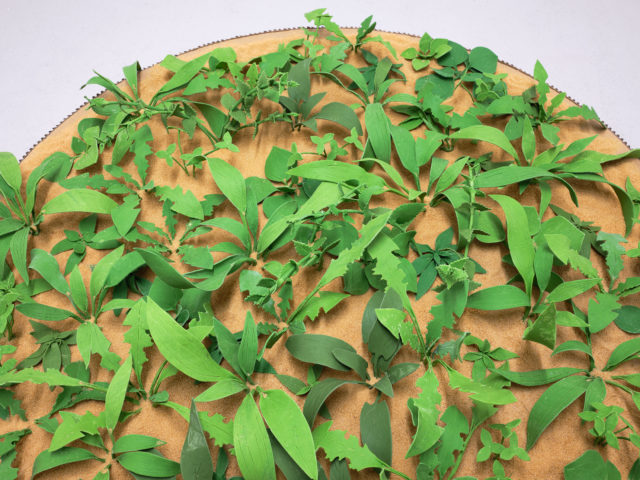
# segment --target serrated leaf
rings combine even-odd
[[[102,359],[100,365],[105,368],[115,372],[120,366],[120,357],[110,350],[111,342],[107,339],[98,325],[92,322],[84,322],[76,329],[76,339],[79,351],[84,362],[85,367],[88,367],[92,354],[96,353],[100,355]]]
[[[376,468],[385,469],[389,467],[378,458],[365,446],[361,446],[355,436],[347,436],[345,439],[346,432],[338,430],[330,430],[333,422],[329,421],[317,427],[313,432],[313,437],[316,449],[322,448],[328,460],[332,461],[346,458],[349,462],[349,468],[359,471],[368,468]]]
[[[444,429],[437,424],[440,413],[438,407],[441,401],[441,396],[438,391],[439,382],[432,369],[428,369],[416,382],[416,387],[421,388],[421,392],[416,399],[410,399],[410,407],[414,407],[416,411],[417,425],[417,429],[405,458],[421,454],[433,446],[439,439]]]

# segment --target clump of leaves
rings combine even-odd
[[[305,14],[312,24],[303,37],[244,63],[232,48],[216,48],[189,61],[168,55],[160,65],[172,75],[147,101],[140,96],[138,62],[122,68],[126,80],[119,85],[97,73],[88,83],[102,85],[111,95],[88,100],[95,117],[80,120],[68,153],[54,153],[35,168],[25,182],[15,156],[0,152],[0,258],[0,332],[12,339],[14,313],[29,317],[38,349],[0,364],[0,418],[28,416],[13,389],[25,381],[59,388],[53,407],[34,424],[51,434],[50,446],[36,456],[32,476],[75,462],[104,463],[95,479],[109,479],[112,460],[136,478],[226,479],[230,453],[246,480],[285,478],[350,478],[350,470],[370,469],[382,477],[455,479],[470,442],[479,442],[478,463],[491,461],[492,479],[509,480],[506,473],[515,457],[525,462],[550,425],[577,399],[584,396],[581,417],[595,443],[618,449],[622,440],[640,449],[635,416],[625,409],[640,405],[639,375],[614,371],[639,357],[640,344],[635,336],[613,347],[606,363],[593,355],[599,332],[614,326],[631,335],[640,334],[639,309],[630,302],[640,291],[640,278],[627,274],[626,265],[640,254],[626,239],[638,222],[639,188],[628,178],[623,188],[607,180],[603,165],[639,155],[637,150],[612,156],[588,149],[594,136],[563,145],[558,134],[564,119],[600,120],[590,107],[561,107],[564,95],[552,95],[542,64],[534,66],[535,85],[518,96],[508,95],[508,76],[497,73],[498,57],[486,47],[465,48],[454,42],[425,35],[399,56],[367,17],[352,38],[322,8]],[[522,317],[521,339],[551,358],[569,352],[584,356],[580,364],[529,371],[511,370],[517,354],[456,327],[457,320],[472,310],[511,310]],[[189,425],[179,461],[164,457],[162,439],[138,434],[119,435],[119,425],[140,411],[142,399],[177,412]],[[578,207],[575,181],[611,187],[618,200],[626,235],[610,232],[552,203],[558,185]],[[244,152],[236,134],[249,127],[256,139],[264,122],[281,122],[301,137],[288,147],[273,146],[264,160],[264,177],[246,177],[220,151],[238,159]],[[360,321],[362,340],[355,343],[306,330],[354,295],[368,295]],[[416,472],[398,471],[391,414],[398,382],[412,383],[418,393],[406,403],[413,427],[411,445],[401,456],[418,458]],[[517,429],[524,419],[484,425],[503,406],[517,402],[512,386],[546,386],[526,420],[526,448],[519,447]],[[330,397],[347,387],[373,393],[360,407],[358,435],[333,428]],[[235,281],[245,300],[257,306],[261,319],[247,311],[242,328],[233,330],[210,296]],[[565,467],[565,478],[621,478],[617,468],[591,449]],[[469,253],[483,244],[500,246],[508,282],[496,285]],[[199,197],[179,184],[167,185],[153,175],[152,162],[218,188]],[[454,226],[432,233],[433,246],[416,242],[424,212],[446,208]],[[31,427],[0,436],[0,472],[15,479],[16,445]],[[305,379],[277,371],[268,354],[281,341],[292,359],[307,366]],[[188,407],[173,401],[170,379],[179,374],[204,386]],[[34,241],[41,228],[54,228],[69,213],[85,213],[75,228],[67,223],[49,252]],[[327,101],[327,91],[314,93],[318,76],[330,81],[357,102]],[[108,325],[121,313],[128,353],[116,355]],[[198,410],[233,397],[239,402],[232,419]],[[66,189],[36,210],[37,187],[46,180]],[[466,395],[473,406],[468,417],[458,405],[443,407],[443,395],[454,390]],[[611,387],[629,396],[629,405],[609,405],[604,402]],[[434,289],[435,300],[427,313],[416,311],[413,303]],[[407,68],[422,72],[416,82],[396,94]],[[503,188],[522,194],[535,189],[536,205],[527,205]],[[580,339],[558,344],[558,329],[573,329]],[[274,375],[286,390],[261,387],[263,375]],[[308,292],[298,275],[321,269]],[[162,219],[142,219],[150,202],[160,208]],[[450,104],[461,95],[473,105],[461,113]],[[397,362],[402,348],[415,352],[415,362]],[[95,369],[107,370],[108,383],[90,378]],[[150,346],[163,359],[151,372]],[[458,362],[472,362],[470,377],[461,373]],[[94,265],[86,261],[93,249],[103,254]],[[80,413],[88,400],[105,407]],[[165,131],[151,130],[150,119],[160,119]],[[640,478],[640,461],[636,461],[628,478]],[[48,290],[56,299],[53,306],[38,295]],[[593,254],[602,258],[604,273],[594,268]],[[495,117],[504,117],[504,129],[487,123]],[[0,353],[14,355],[16,348],[0,345]],[[71,351],[77,348],[82,361],[71,362]],[[317,460],[320,454],[329,462],[328,472]],[[332,131],[316,134],[325,121]],[[208,440],[218,449],[214,462]],[[161,134],[165,147],[154,151]],[[403,116],[395,125],[390,112]]]

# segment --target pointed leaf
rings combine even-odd
[[[318,470],[313,439],[310,428],[296,403],[284,392],[280,390],[268,390],[259,400],[260,409],[271,432],[288,454],[305,473],[313,479],[317,479]]]
[[[276,480],[274,460],[269,438],[261,415],[251,395],[247,395],[244,399],[237,411],[234,422],[233,435],[233,441],[238,464],[245,480]]]
[[[205,346],[195,337],[181,326],[167,313],[163,310],[151,299],[147,299],[145,313],[148,326],[156,345],[167,361],[188,376],[202,382],[213,382],[225,379],[236,378],[233,374],[216,363],[211,357]]]
[[[180,459],[180,470],[184,480],[211,480],[214,475],[213,465],[210,450],[200,422],[199,416],[194,403],[192,399],[190,415],[189,428],[183,446]]]
[[[540,436],[544,431],[559,414],[578,398],[585,393],[588,383],[587,377],[580,375],[565,378],[550,386],[540,397],[532,407],[527,424],[527,435],[526,450],[529,451],[535,444]]]

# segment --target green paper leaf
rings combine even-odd
[[[505,213],[507,221],[507,242],[512,260],[516,268],[522,277],[525,284],[525,289],[527,293],[531,293],[534,274],[534,258],[535,254],[528,224],[526,212],[523,207],[516,199],[503,195],[491,195],[492,199],[499,203]]]
[[[474,125],[462,129],[449,136],[453,139],[479,140],[490,143],[499,147],[518,161],[518,156],[516,151],[503,131],[491,126],[483,125]]]
[[[391,154],[391,144],[389,120],[385,113],[382,105],[378,103],[367,104],[365,111],[365,122],[368,138],[368,140],[371,144],[376,157],[383,162],[389,163]]]
[[[490,287],[477,291],[470,295],[467,301],[467,308],[471,308],[483,310],[499,310],[522,307],[530,307],[530,300],[528,295],[520,289],[511,285],[500,285],[498,286]]]
[[[238,464],[245,480],[275,480],[276,476],[274,460],[269,438],[261,415],[251,395],[247,395],[236,412],[233,431],[233,443]]]
[[[112,210],[118,206],[116,202],[107,196],[95,190],[83,189],[72,189],[64,192],[55,197],[42,207],[42,213],[47,214],[74,212],[80,212],[110,214]]]
[[[536,320],[526,328],[523,335],[523,339],[536,342],[546,346],[552,350],[555,348],[557,331],[556,324],[556,312],[555,305],[552,304],[546,307],[544,311],[540,314]]]
[[[8,152],[0,152],[0,177],[13,189],[16,194],[20,194],[20,190],[22,182],[22,177],[19,163],[14,155]]]
[[[318,470],[314,443],[310,428],[298,406],[287,394],[280,390],[267,390],[261,395],[259,401],[260,409],[264,418],[272,433],[287,453],[306,474],[313,479],[318,479]]]
[[[156,478],[171,477],[180,473],[180,464],[153,453],[144,451],[139,451],[135,452],[126,452],[117,457],[117,460],[123,468],[135,474]]]
[[[147,299],[145,314],[151,335],[156,345],[167,361],[188,376],[202,382],[213,382],[225,379],[232,379],[236,378],[233,374],[216,363],[211,357],[205,346],[195,337],[181,326],[167,313],[163,310],[151,299]]]
[[[180,459],[180,471],[184,480],[211,480],[214,475],[214,469],[208,444],[202,428],[197,410],[192,400],[190,413],[189,428],[183,446]]]
[[[560,380],[549,387],[540,397],[532,407],[527,424],[527,435],[526,450],[528,451],[534,446],[538,439],[555,418],[573,402],[585,393],[588,383],[587,377],[579,375],[567,377]]]
[[[130,434],[119,437],[114,443],[112,449],[113,453],[121,453],[133,451],[148,450],[167,444],[163,441],[150,436],[134,434]]]
[[[108,388],[105,399],[105,425],[109,430],[113,430],[118,423],[126,395],[132,368],[132,360],[130,354],[117,371],[111,381]]]
[[[64,447],[54,452],[46,450],[40,453],[35,459],[32,471],[32,478],[41,473],[66,464],[78,462],[86,460],[97,460],[104,463],[104,460],[98,457],[86,449],[71,447]]]
[[[208,158],[207,161],[214,180],[220,190],[235,207],[239,211],[241,216],[245,215],[247,208],[247,196],[245,180],[239,170],[225,161],[219,158]]]

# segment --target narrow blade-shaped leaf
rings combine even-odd
[[[105,422],[108,429],[113,430],[117,424],[123,406],[132,369],[132,360],[130,354],[117,371],[111,381],[108,388],[105,399]]]

